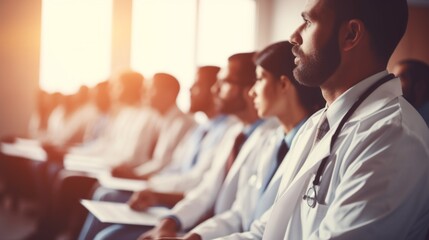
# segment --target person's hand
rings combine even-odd
[[[183,237],[159,237],[161,238],[157,238],[156,240],[187,240]]]
[[[138,177],[137,176],[134,172],[134,169],[130,164],[124,163],[111,168],[111,175],[115,177],[124,178],[134,179]]]
[[[175,221],[169,218],[166,218],[162,220],[161,221],[158,226],[157,226],[151,230],[141,235],[138,239],[139,240],[145,240],[166,239],[182,239],[176,237],[177,227]]]
[[[155,238],[158,240],[202,240],[200,235],[199,235],[195,233],[192,233],[188,234],[183,237],[165,237]]]
[[[146,174],[138,176],[138,179],[147,181],[151,178],[153,174],[149,174],[151,173],[147,174]]]
[[[136,192],[134,192],[130,199],[129,198],[128,204],[132,209],[138,211],[142,211],[150,207],[158,204],[158,199],[156,195],[156,193],[149,189],[147,189],[142,191]]]
[[[183,239],[188,240],[202,240],[201,236],[196,233],[189,233],[185,235]]]

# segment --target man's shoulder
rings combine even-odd
[[[423,119],[413,106],[401,97],[399,97],[394,99],[386,105],[379,109],[378,110],[357,116],[351,122],[351,124],[356,126],[358,132],[372,130],[383,127],[392,130],[398,131],[402,131],[414,133],[417,135],[427,135],[429,131]]]
[[[395,155],[399,156],[407,152],[408,155],[428,156],[429,150],[429,130],[422,118],[412,106],[401,97],[393,100],[383,107],[371,113],[368,113],[361,117],[354,118],[349,124],[344,126],[341,136],[339,137],[347,148],[353,147],[352,151],[358,154],[366,152],[370,151],[382,151],[387,153],[391,156]]]

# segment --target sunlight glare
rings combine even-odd
[[[189,88],[193,82],[195,67],[194,49],[195,43],[196,0],[183,0],[179,1],[175,0],[133,0],[131,59],[131,68],[140,72],[148,79],[155,73],[160,72],[165,72],[171,74],[177,78],[181,85],[181,92],[178,99],[179,106],[183,109],[187,109],[189,102]]]
[[[67,94],[75,92],[82,85],[93,86],[99,82],[107,79],[110,75],[111,63],[111,36],[112,32],[111,28],[112,16],[112,0],[43,0],[42,5],[42,29],[40,71],[40,84],[41,88],[49,92],[59,91]]]

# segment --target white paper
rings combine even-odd
[[[66,154],[64,160],[64,168],[68,170],[85,172],[88,173],[95,174],[93,175],[103,174],[107,171],[110,171],[110,169],[101,158],[93,156],[89,156],[77,154]]]
[[[47,159],[47,155],[43,148],[38,145],[27,144],[18,142],[12,144],[6,143],[2,143],[1,146],[1,152],[6,155],[25,158],[32,160],[39,161],[46,161]]]
[[[29,146],[39,146],[39,147],[41,146],[41,142],[37,140],[33,139],[20,138],[16,138],[15,141],[15,143]]]
[[[127,204],[123,203],[104,202],[98,201],[85,200],[81,200],[81,204],[87,208],[90,212],[102,222],[108,223],[123,224],[139,225],[150,226],[154,226],[158,223],[161,218],[166,216],[170,214],[170,209],[163,207],[152,207],[144,212],[140,212],[132,210]]]
[[[134,192],[136,191],[140,191],[146,189],[148,186],[147,181],[141,180],[136,180],[120,178],[112,177],[109,172],[108,174],[99,175],[98,178],[99,183],[104,187],[112,189],[130,191]]]

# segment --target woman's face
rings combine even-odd
[[[279,103],[279,97],[281,93],[280,88],[281,88],[280,83],[281,85],[280,79],[276,79],[273,75],[258,65],[256,70],[257,76],[257,80],[251,89],[250,88],[249,94],[253,99],[254,106],[257,110],[260,117],[270,117],[278,115]]]

